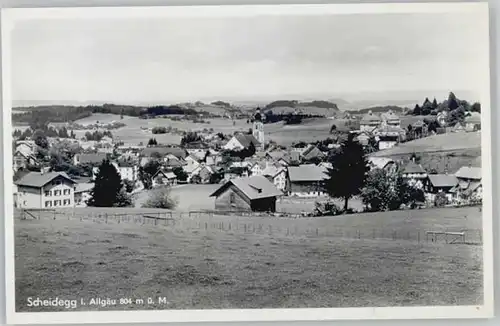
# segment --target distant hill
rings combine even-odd
[[[358,110],[347,110],[346,112],[353,114],[365,114],[371,111],[374,113],[383,113],[387,112],[391,110],[396,113],[400,114],[406,112],[406,110],[408,109],[397,106],[393,106],[390,105],[386,106],[380,106],[370,107]]]
[[[263,112],[271,111],[275,114],[283,114],[299,112],[299,113],[315,115],[328,116],[334,116],[341,112],[340,111],[336,103],[331,102],[322,100],[305,101],[289,100],[278,100],[272,102],[268,104],[263,108]]]

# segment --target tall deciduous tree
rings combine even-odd
[[[91,197],[87,203],[89,206],[102,207],[122,207],[131,205],[131,198],[126,194],[120,175],[116,169],[108,160],[104,160],[102,164],[100,165],[98,174],[97,174],[94,187],[91,192]]]
[[[332,167],[327,170],[327,178],[324,184],[325,191],[333,198],[342,198],[344,201],[344,211],[347,211],[349,199],[359,194],[366,180],[366,175],[369,170],[362,145],[354,140],[354,135],[350,134],[348,138],[342,145],[338,154],[331,157],[331,161]]]

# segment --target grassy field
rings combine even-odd
[[[76,310],[154,309],[328,307],[482,304],[482,247],[478,245],[433,243],[400,240],[376,239],[352,239],[322,236],[309,236],[239,232],[235,230],[219,231],[134,223],[102,224],[89,221],[40,219],[42,220],[15,220],[16,284],[16,311],[48,311],[54,308],[28,308],[25,303],[28,297],[83,299],[88,302],[91,298],[154,298],[155,304],[105,307],[93,306],[79,306]],[[355,226],[368,230],[372,226],[382,226],[401,229],[418,226],[457,228],[480,226],[480,217],[477,208],[418,211],[409,220],[406,212],[350,215],[332,218],[295,220],[273,219],[278,224],[312,223],[322,229],[329,224]],[[216,216],[212,219],[229,221],[234,217]],[[166,297],[168,303],[159,304],[156,297]]]
[[[400,144],[392,148],[380,151],[371,155],[376,156],[384,156],[382,157],[397,155],[431,152],[450,151],[465,150],[469,149],[473,150],[481,148],[481,132],[464,132],[462,133],[450,133],[435,135]]]

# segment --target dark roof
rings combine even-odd
[[[221,195],[229,186],[233,185],[237,188],[251,200],[280,196],[284,194],[275,187],[273,183],[269,181],[266,177],[262,176],[251,176],[253,177],[238,178],[230,180],[224,184],[213,193],[209,197],[217,197]]]
[[[288,168],[288,172],[290,181],[297,181],[302,182],[307,181],[311,182],[316,181],[321,181],[327,178],[326,171],[327,173],[327,168],[321,166],[317,166],[313,164],[305,164],[307,165],[294,166]]]
[[[183,159],[188,155],[186,150],[182,148],[178,147],[154,146],[156,147],[150,147],[144,148],[141,152],[143,156],[149,157],[154,153],[156,152],[163,156],[170,154],[171,154],[179,158],[183,158]]]
[[[106,153],[85,153],[81,154],[76,154],[80,163],[80,164],[93,163],[100,163],[104,160],[108,158],[108,154]]]
[[[311,144],[302,154],[303,158],[307,160],[309,159],[316,158],[316,157],[320,158],[325,156],[316,146],[312,145]]]
[[[453,187],[457,185],[458,184],[458,180],[455,175],[443,174],[429,174],[428,177],[431,184],[435,187]]]
[[[15,183],[16,185],[21,186],[35,187],[40,188],[50,182],[54,179],[58,177],[62,177],[68,180],[73,183],[76,182],[70,178],[66,173],[62,172],[49,172],[45,173],[37,172],[30,172],[22,177],[17,181]]]
[[[412,161],[410,161],[405,167],[403,171],[403,173],[413,174],[416,173],[426,173],[425,169],[419,164],[416,163]]]
[[[237,133],[239,134],[234,135],[234,136],[241,144],[243,146],[247,149],[250,145],[251,142],[252,144],[253,142],[254,146],[258,146],[260,144],[259,142],[253,135],[249,134]]]
[[[380,122],[381,120],[380,116],[374,114],[370,109],[370,111],[363,116],[361,120],[361,123]]]

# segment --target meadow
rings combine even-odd
[[[155,303],[147,306],[135,305],[101,307],[77,306],[77,310],[252,308],[335,307],[428,305],[473,305],[482,303],[482,246],[469,241],[465,244],[365,237],[353,238],[330,235],[325,230],[343,227],[371,232],[372,227],[396,230],[401,234],[406,230],[419,228],[446,229],[480,228],[481,214],[476,207],[464,208],[404,211],[369,214],[357,214],[333,217],[295,219],[227,216],[192,217],[191,222],[172,225],[129,223],[100,223],[72,218],[65,219],[15,220],[16,311],[53,311],[55,308],[28,308],[25,303],[28,297],[56,297],[70,299],[111,298],[154,298]],[[237,223],[272,223],[277,231],[280,225],[301,228],[308,226],[319,228],[320,233],[249,232],[246,227],[236,228]],[[221,221],[226,223],[225,230],[196,228],[204,220],[213,223]],[[167,303],[158,303],[157,297],[167,297]],[[116,210],[101,208],[96,210],[111,212]],[[233,222],[233,229],[227,229],[227,224]]]

